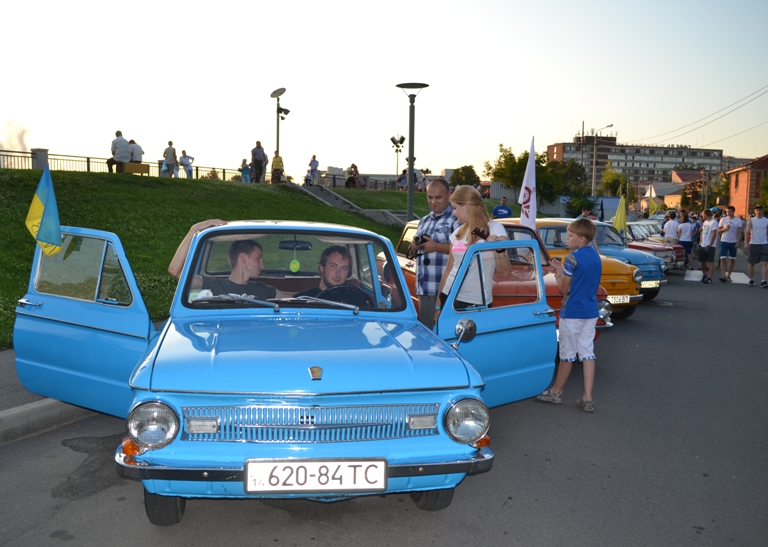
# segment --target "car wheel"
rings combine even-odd
[[[657,290],[650,291],[643,293],[643,300],[646,301],[650,301],[657,297],[660,291],[660,289],[655,289]]]
[[[447,508],[451,503],[455,489],[449,489],[433,490],[427,491],[411,492],[410,497],[418,508],[427,511],[438,511]]]
[[[632,306],[615,307],[611,315],[611,319],[627,319],[636,311],[637,305],[630,305]]]
[[[184,515],[186,500],[185,498],[174,496],[165,496],[149,493],[145,488],[144,493],[145,510],[148,518],[151,523],[159,526],[166,526],[179,523]]]

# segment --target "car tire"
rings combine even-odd
[[[630,305],[632,306],[615,307],[611,315],[611,319],[621,319],[621,320],[629,318],[636,311],[637,305]]]
[[[446,508],[451,504],[455,489],[445,489],[425,491],[411,492],[410,496],[416,506],[420,509],[427,511],[438,511]]]
[[[656,289],[654,290],[643,293],[643,301],[650,301],[657,297],[660,291],[660,289]]]
[[[180,523],[185,511],[186,498],[174,496],[165,496],[149,493],[145,488],[144,493],[145,508],[148,519],[152,524],[160,526],[166,526]]]

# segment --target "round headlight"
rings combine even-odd
[[[477,441],[487,433],[490,423],[490,418],[488,409],[482,401],[475,399],[464,399],[454,403],[446,413],[444,421],[445,429],[448,434],[454,441],[465,444],[470,444]]]
[[[666,262],[662,262],[660,265],[662,272],[665,272],[667,268],[667,266]]]
[[[599,299],[598,302],[599,318],[604,319],[609,316],[610,316],[613,311],[612,305],[610,303],[607,299]]]
[[[643,275],[641,270],[639,269],[638,269],[633,272],[633,280],[636,282],[640,282],[642,279]]]
[[[149,449],[160,449],[173,441],[179,430],[179,421],[175,412],[165,404],[154,402],[149,402],[141,405],[132,410],[127,419],[127,426],[128,434],[135,443],[142,447]]]

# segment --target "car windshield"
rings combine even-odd
[[[388,246],[374,236],[316,231],[299,232],[246,230],[238,231],[215,231],[197,245],[190,272],[184,284],[184,306],[201,309],[244,308],[257,309],[314,308],[391,311],[404,309],[406,300],[397,271],[399,267],[397,260],[390,256]]]
[[[612,226],[602,225],[596,225],[596,233],[595,240],[598,245],[615,245],[624,246],[622,239],[618,232]]]

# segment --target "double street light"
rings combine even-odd
[[[398,135],[389,138],[392,143],[392,145],[396,152],[396,172],[395,170],[396,180],[395,186],[397,189],[397,178],[399,175],[399,153],[401,152],[402,146],[405,140],[405,137]]]
[[[407,221],[413,220],[414,200],[414,195],[413,174],[415,161],[414,152],[414,136],[415,114],[415,99],[418,93],[413,92],[409,93],[405,90],[420,90],[429,86],[428,84],[420,83],[405,83],[396,85],[409,97],[410,104],[409,113],[409,155],[407,159],[408,163],[407,182],[408,194]]]
[[[596,156],[598,133],[603,129],[609,128],[613,127],[613,124],[610,124],[597,130],[593,136],[593,154],[592,177],[592,190],[591,194],[593,198],[596,194]]]

